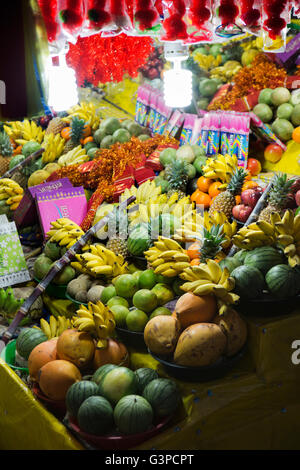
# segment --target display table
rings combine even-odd
[[[140,445],[135,449],[180,450],[229,449],[300,449],[298,434],[300,430],[300,407],[297,380],[300,375],[300,366],[293,365],[291,361],[292,350],[291,343],[296,339],[300,339],[299,311],[285,317],[274,317],[270,319],[247,318],[249,334],[248,346],[244,356],[231,372],[221,379],[204,383],[177,381],[182,394],[184,407],[162,433]],[[49,413],[11,369],[1,360],[0,365],[0,449],[82,449],[83,447],[53,415]],[[131,350],[131,365],[133,369],[141,367],[154,367],[162,376],[166,376],[163,367],[145,351]],[[58,302],[47,302],[53,312],[59,313]],[[62,309],[65,301],[59,301],[59,305]]]

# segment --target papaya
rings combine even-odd
[[[175,309],[176,315],[181,325],[182,329],[184,329],[193,324],[197,323],[208,322],[212,321],[216,314],[217,310],[217,304],[214,296],[212,295],[199,296],[192,294],[194,293],[187,292],[179,298],[176,304]]]
[[[217,325],[213,323],[198,323],[190,326],[182,332],[178,340],[174,355],[174,362],[182,366],[197,367],[207,366],[212,364],[215,362],[225,353],[227,344],[227,339],[221,328]]]
[[[164,356],[172,354],[174,352],[180,333],[180,323],[177,319],[172,316],[166,315],[158,315],[149,320],[145,327],[144,332],[144,340],[147,346],[151,352],[160,356]]]
[[[232,356],[238,353],[243,346],[246,342],[247,338],[247,326],[245,321],[241,317],[234,309],[231,309],[223,315],[219,315],[214,319],[214,323],[215,323],[220,327],[227,338],[227,342],[226,353],[227,356]]]
[[[66,329],[59,337],[57,343],[57,355],[58,359],[69,361],[76,365],[79,369],[83,369],[87,367],[92,361],[94,356],[95,350],[95,345],[93,339],[89,333],[83,331],[79,332],[78,330],[74,329]]]
[[[42,254],[35,260],[33,268],[34,274],[34,275],[37,279],[42,280],[46,275],[52,266],[53,262],[52,260],[43,254]]]
[[[36,346],[31,352],[28,359],[28,366],[30,378],[34,381],[38,381],[38,373],[41,367],[47,363],[56,359],[57,359],[57,349],[56,351],[57,343],[57,338],[52,338],[52,339],[41,343]]]
[[[50,399],[60,401],[65,400],[66,395],[68,390],[73,383],[81,381],[82,377],[80,372],[78,368],[72,363],[68,361],[64,360],[54,360],[46,364],[39,370],[38,377],[38,381],[40,388],[45,395]]]

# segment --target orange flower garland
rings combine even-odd
[[[230,109],[237,99],[247,96],[250,89],[260,90],[266,88],[274,88],[284,86],[285,79],[287,75],[286,71],[267,58],[264,54],[260,53],[254,59],[251,65],[242,68],[234,77],[234,84],[231,90],[208,106],[208,110],[212,110],[221,109],[226,110]]]

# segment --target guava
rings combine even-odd
[[[129,141],[131,137],[130,132],[125,129],[119,128],[121,129],[116,130],[113,135],[113,142],[115,143],[119,142],[120,143],[124,143]]]
[[[295,127],[300,125],[300,104],[297,104],[293,109],[291,116],[291,121]]]
[[[289,103],[283,103],[278,107],[276,112],[276,116],[281,119],[285,119],[290,120],[294,107]]]
[[[266,123],[271,121],[273,117],[273,113],[271,108],[267,104],[259,103],[261,104],[257,104],[253,109],[253,112],[260,118],[262,122]]]
[[[278,106],[284,103],[286,103],[290,101],[291,95],[288,89],[287,89],[283,87],[278,87],[273,90],[271,94],[271,99],[272,103],[274,106]]]
[[[159,159],[161,164],[165,167],[169,164],[176,160],[177,152],[176,154],[176,149],[172,148],[166,148],[160,152]]]
[[[106,135],[108,136],[105,136],[101,142],[100,147],[102,149],[107,149],[111,147],[111,144],[112,146],[114,142],[113,141],[113,137],[110,135]]]
[[[271,96],[273,90],[274,89],[266,88],[262,90],[259,95],[258,102],[259,104],[263,104],[272,105]]]
[[[37,151],[41,148],[41,146],[38,142],[32,141],[28,141],[30,142],[25,143],[22,148],[22,153],[25,157],[26,158],[32,154]]]
[[[100,144],[102,140],[106,135],[104,128],[100,127],[95,132],[93,136],[93,140],[94,139],[96,143]]]
[[[277,137],[284,142],[290,140],[292,137],[294,127],[288,120],[284,119],[280,119],[278,118],[274,127],[274,131]]]
[[[117,118],[112,117],[105,119],[101,124],[101,129],[103,129],[105,131],[106,135],[111,135],[117,130],[121,128],[121,126],[120,122]]]
[[[211,97],[216,93],[218,85],[214,80],[210,79],[204,79],[206,80],[202,80],[199,84],[199,91],[202,96],[210,98]]]

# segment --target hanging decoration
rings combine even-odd
[[[213,41],[219,37],[229,38],[247,31],[263,37],[265,50],[278,51],[277,42],[281,38],[281,49],[285,46],[287,25],[290,21],[292,7],[294,15],[300,15],[300,2],[288,0],[46,0],[37,0],[46,26],[49,43],[55,43],[58,39],[75,44],[78,38],[95,35],[105,38],[125,34],[129,37],[150,36],[164,42],[181,41],[185,44],[197,43]]]
[[[75,45],[72,43],[66,57],[68,66],[75,70],[78,86],[82,86],[87,83],[97,86],[99,83],[116,82],[121,82],[126,74],[133,78],[138,75],[138,69],[144,65],[153,50],[153,42],[152,38],[138,37],[129,37],[123,33],[114,37],[103,38],[99,35],[94,35],[83,38],[79,37]]]

